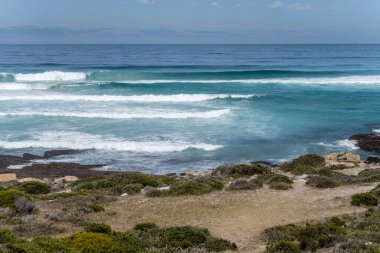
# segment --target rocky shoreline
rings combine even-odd
[[[103,165],[84,165],[73,163],[48,163],[50,158],[83,152],[78,150],[51,150],[40,156],[26,153],[21,156],[0,155],[0,252],[40,252],[84,252],[88,253],[109,252],[203,252],[237,251],[242,252],[306,252],[314,250],[344,252],[346,248],[359,248],[367,252],[380,252],[380,244],[369,236],[363,238],[356,235],[362,233],[374,235],[370,228],[364,227],[357,228],[355,224],[372,216],[380,217],[378,206],[380,195],[380,160],[375,156],[363,161],[359,155],[348,152],[328,154],[324,156],[308,154],[278,165],[263,161],[219,167],[207,172],[172,173],[167,175],[157,175],[132,172],[108,172],[96,170]],[[378,137],[368,134],[350,137],[362,148],[376,153],[379,147]],[[104,251],[97,251],[89,244],[75,244],[81,240],[102,242],[96,246]],[[309,235],[310,221],[319,233]],[[8,169],[7,166],[26,165],[21,169]],[[331,216],[350,213],[349,217],[335,217],[330,220]],[[371,208],[364,216],[355,212],[365,212],[367,206]],[[380,224],[380,218],[374,218],[370,222]],[[52,245],[58,247],[59,251],[52,250]],[[326,236],[330,236],[329,243],[325,243]],[[103,244],[112,249],[103,248]],[[291,222],[298,224],[284,225]]]

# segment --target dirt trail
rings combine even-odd
[[[304,185],[304,181],[295,181],[294,189],[287,191],[275,191],[267,189],[262,189],[255,191],[242,191],[236,192],[224,191],[201,196],[172,197],[158,198],[148,198],[142,195],[127,197],[111,204],[107,209],[116,213],[112,216],[100,216],[96,218],[100,221],[112,225],[114,229],[124,231],[132,228],[134,224],[144,221],[151,221],[163,226],[183,225],[188,224],[207,228],[215,235],[235,242],[242,252],[261,252],[265,247],[260,235],[264,229],[274,226],[290,223],[298,223],[337,215],[364,211],[364,208],[350,206],[350,196],[356,193],[368,191],[377,184],[370,184],[358,186],[346,186],[333,189],[322,190],[310,188]]]

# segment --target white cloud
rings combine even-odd
[[[220,7],[220,4],[217,2],[215,1],[211,3],[211,6],[214,7]]]
[[[277,1],[276,1],[271,4],[270,5],[271,8],[277,9],[282,8],[286,9],[303,10],[311,10],[316,8],[314,6],[310,4],[300,3],[287,4],[280,0],[279,0]]]
[[[270,6],[272,8],[281,8],[285,6],[283,2],[281,1],[277,1],[273,2]]]

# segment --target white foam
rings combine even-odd
[[[322,142],[317,144],[319,145],[328,147],[341,148],[345,148],[349,150],[358,150],[359,148],[357,145],[357,141],[353,140],[345,139],[330,143],[324,143]]]
[[[128,80],[122,81],[122,83],[139,84],[149,84],[172,83],[236,83],[259,84],[266,84],[270,83],[285,84],[351,84],[366,84],[371,85],[376,84],[376,85],[380,84],[380,74],[375,76],[357,76],[335,77],[311,78],[278,78],[256,79],[247,79],[225,80],[220,80],[216,79],[210,80]]]
[[[76,132],[47,132],[39,135],[35,136],[31,140],[15,141],[6,141],[0,140],[0,147],[7,149],[37,148],[56,149],[77,149],[86,150],[90,149],[105,150],[112,150],[129,152],[146,153],[178,152],[193,148],[196,149],[201,149],[206,151],[210,151],[221,148],[223,146],[204,143],[191,143],[170,141],[135,141],[123,140],[113,137],[107,137]]]
[[[85,80],[86,78],[86,73],[80,72],[73,72],[51,71],[45,71],[47,72],[37,73],[32,73],[24,74],[20,73],[14,75],[16,81],[23,81],[21,82],[30,81],[34,82],[37,81],[68,81]]]
[[[380,134],[380,129],[373,129],[372,131],[377,134]]]
[[[168,111],[149,111],[137,113],[100,112],[36,112],[1,112],[0,116],[34,116],[57,117],[66,117],[89,118],[93,118],[116,119],[152,119],[156,118],[169,119],[176,119],[199,118],[214,118],[229,114],[231,109],[224,109],[222,110],[216,110],[201,112],[190,112]]]
[[[104,95],[77,95],[55,94],[49,94],[45,95],[32,96],[30,95],[20,96],[0,96],[0,101],[19,100],[44,101],[81,101],[104,102],[169,102],[197,102],[215,99],[236,98],[245,99],[250,98],[256,95],[239,95],[217,94],[187,94],[165,95],[144,95],[126,96]]]
[[[37,90],[48,89],[55,85],[52,84],[42,83],[29,83],[11,82],[3,82],[5,83],[0,82],[0,90]]]

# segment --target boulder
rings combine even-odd
[[[24,153],[22,157],[24,160],[28,160],[28,161],[32,160],[43,159],[43,157],[41,156],[35,155],[28,153]]]
[[[380,158],[378,157],[374,157],[370,156],[372,157],[368,157],[366,161],[366,163],[375,163],[380,164]]]
[[[0,169],[5,169],[9,166],[12,165],[16,165],[25,163],[25,160],[21,157],[17,156],[5,155],[0,155]]]
[[[43,158],[45,159],[49,159],[57,156],[68,155],[77,154],[83,152],[83,150],[50,150],[52,151],[48,151],[44,152],[44,154]]]
[[[74,176],[67,176],[63,177],[65,183],[68,183],[73,182],[78,180],[78,177]]]
[[[361,148],[362,150],[376,152],[380,153],[380,136],[373,133],[368,133],[370,134],[360,134],[352,136],[348,139],[353,140],[354,140],[357,142],[357,146]]]
[[[0,182],[8,182],[17,180],[17,178],[16,173],[3,173],[1,174],[0,175]]]
[[[325,160],[328,161],[335,163],[360,163],[361,161],[360,157],[358,154],[354,154],[350,152],[346,152],[342,153],[332,153],[325,156]]]
[[[18,182],[22,183],[23,182],[27,182],[36,181],[44,183],[43,182],[45,181],[40,179],[29,177],[25,178],[23,178],[18,180]]]

